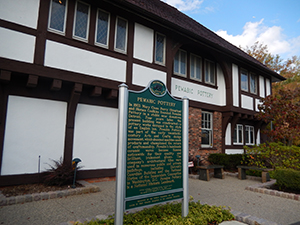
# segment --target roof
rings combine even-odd
[[[280,75],[269,68],[246,53],[239,48],[233,45],[222,38],[212,31],[202,25],[198,22],[179,11],[175,8],[159,0],[117,0],[118,2],[127,6],[144,14],[153,19],[159,19],[159,21],[163,22],[182,32],[186,33],[190,36],[210,45],[216,49],[220,49],[224,52],[228,53],[232,56],[255,66],[273,76],[272,81],[280,81],[286,79]]]

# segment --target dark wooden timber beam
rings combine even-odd
[[[50,89],[52,91],[57,91],[61,90],[62,84],[62,80],[53,79]]]
[[[90,95],[92,97],[97,97],[102,95],[102,87],[95,86],[92,91]]]
[[[26,86],[31,88],[35,88],[37,86],[38,82],[38,76],[36,75],[28,75],[28,78]]]
[[[108,99],[116,99],[118,96],[118,90],[111,89],[106,97]]]
[[[9,82],[11,79],[11,72],[10,71],[2,70],[1,69],[0,77],[0,81],[7,82]]]

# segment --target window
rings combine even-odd
[[[88,31],[89,19],[89,14],[90,8],[87,4],[77,1],[76,6],[74,22],[74,25],[73,36],[82,40],[87,40]]]
[[[205,60],[205,83],[206,83],[214,85],[215,83],[215,63],[207,60]]]
[[[50,11],[49,16],[50,16],[49,21],[49,25],[48,23],[49,30],[57,31],[63,33],[65,32],[65,26],[67,6],[67,0],[52,0],[51,3],[50,7]]]
[[[190,78],[193,79],[201,81],[202,77],[202,59],[199,57],[195,55],[191,54],[190,61]]]
[[[179,50],[178,50],[175,56],[174,61],[174,73],[179,75],[186,76],[186,71],[187,59],[187,55],[186,57],[187,53],[185,51]]]
[[[246,124],[245,129],[245,143],[249,145],[254,145],[254,127],[252,126],[247,126]]]
[[[207,147],[212,147],[213,139],[213,122],[212,124],[213,118],[212,113],[206,112],[202,112],[202,127],[201,142],[202,146]]]
[[[155,44],[155,62],[159,64],[163,64],[164,66],[165,62],[165,36],[160,34],[156,33]]]
[[[123,52],[126,52],[127,48],[127,21],[123,19],[118,17],[116,23],[116,27],[115,44],[115,50]]]
[[[233,143],[236,144],[243,144],[243,125],[237,124],[234,131],[233,139]]]
[[[98,44],[102,46],[107,47],[108,45],[109,24],[110,17],[109,13],[105,12],[101,10],[98,10],[97,16],[96,27],[96,35],[95,40],[96,44]]]
[[[257,94],[257,79],[255,74],[251,73],[250,74],[250,92],[254,94]]]
[[[248,72],[246,70],[242,70],[241,73],[241,90],[246,91],[248,91]]]

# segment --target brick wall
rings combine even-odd
[[[192,158],[196,159],[196,155],[200,155],[202,160],[203,160],[202,163],[206,165],[208,164],[207,157],[212,153],[222,153],[222,113],[218,112],[213,112],[213,147],[211,148],[201,148],[201,117],[202,110],[197,108],[190,107],[189,110],[189,154],[190,158]]]

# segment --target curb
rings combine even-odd
[[[100,187],[91,184],[83,180],[77,182],[83,185],[84,187],[77,188],[73,189],[73,188],[66,190],[58,191],[54,191],[37,193],[22,195],[16,196],[6,197],[2,194],[0,194],[0,206],[3,206],[17,204],[23,204],[29,202],[45,200],[59,198],[67,197],[69,196],[85,194],[98,192],[100,191]]]
[[[266,194],[274,196],[279,197],[285,198],[293,200],[300,201],[300,195],[298,194],[284,192],[270,189],[267,188],[269,188],[274,184],[276,183],[276,180],[272,180],[270,181],[265,183],[252,185],[245,188],[247,190],[260,193],[262,194]]]

